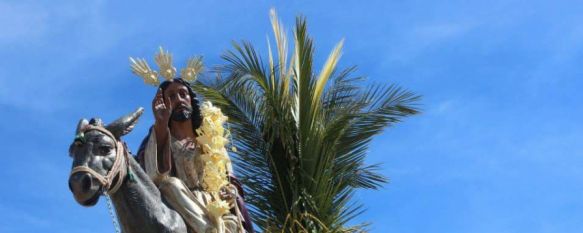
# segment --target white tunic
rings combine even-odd
[[[145,151],[145,164],[146,172],[158,187],[162,194],[174,209],[179,212],[189,227],[195,231],[201,233],[212,232],[218,229],[223,229],[227,233],[233,233],[244,232],[240,220],[240,212],[237,216],[230,214],[223,216],[222,226],[219,227],[209,219],[206,206],[212,200],[212,196],[207,192],[202,190],[202,182],[204,175],[203,162],[200,157],[201,151],[193,142],[183,143],[171,137],[170,142],[171,147],[165,147],[166,153],[171,152],[176,172],[177,177],[170,177],[170,171],[159,173],[157,155],[157,145],[155,131],[152,129]]]

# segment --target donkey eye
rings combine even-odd
[[[112,147],[110,146],[103,145],[105,146],[99,146],[99,150],[100,154],[104,154],[103,155],[109,154],[112,149]]]

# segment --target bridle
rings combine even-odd
[[[112,166],[111,170],[109,170],[105,176],[103,176],[94,170],[87,166],[83,165],[74,167],[71,172],[70,176],[80,172],[86,172],[90,174],[99,181],[105,194],[108,195],[115,193],[121,186],[124,180],[127,173],[127,162],[129,159],[127,158],[128,154],[123,143],[117,140],[110,131],[105,128],[100,126],[91,125],[87,125],[80,130],[79,129],[78,135],[82,135],[86,132],[92,130],[96,130],[101,132],[105,134],[114,140],[115,144],[116,154],[114,162]],[[119,176],[115,183],[113,183],[116,176]]]

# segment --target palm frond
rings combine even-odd
[[[266,232],[366,232],[367,225],[346,226],[349,222],[364,211],[364,207],[354,200],[354,194],[358,188],[376,189],[389,180],[379,172],[380,164],[366,165],[365,160],[370,142],[387,127],[407,117],[418,113],[417,105],[419,96],[393,85],[373,85],[363,88],[364,77],[352,75],[357,68],[337,69],[343,41],[334,48],[317,76],[313,69],[314,50],[313,41],[307,31],[307,23],[305,17],[297,17],[293,35],[293,53],[289,56],[286,32],[273,9],[270,16],[274,37],[274,50],[268,39],[267,65],[249,42],[233,42],[233,48],[222,56],[226,64],[218,69],[218,74],[226,74],[227,79],[218,79],[213,83],[196,82],[193,89],[223,109],[228,118],[234,144],[238,147],[235,164],[242,180],[247,186],[247,200],[257,225]]]

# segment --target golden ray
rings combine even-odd
[[[160,82],[159,81],[157,72],[151,69],[147,62],[143,59],[137,58],[135,59],[131,57],[129,59],[132,72],[142,78],[146,84],[149,84],[154,86],[158,86]]]
[[[168,51],[164,51],[162,47],[159,48],[159,53],[155,55],[155,61],[158,66],[160,70],[160,75],[164,77],[167,80],[171,80],[175,78],[176,72],[176,68],[172,66],[172,56]]]
[[[202,71],[204,67],[203,66],[202,57],[200,56],[195,56],[197,57],[190,58],[187,63],[187,66],[181,70],[181,78],[189,82],[191,82],[195,81],[197,77]]]

